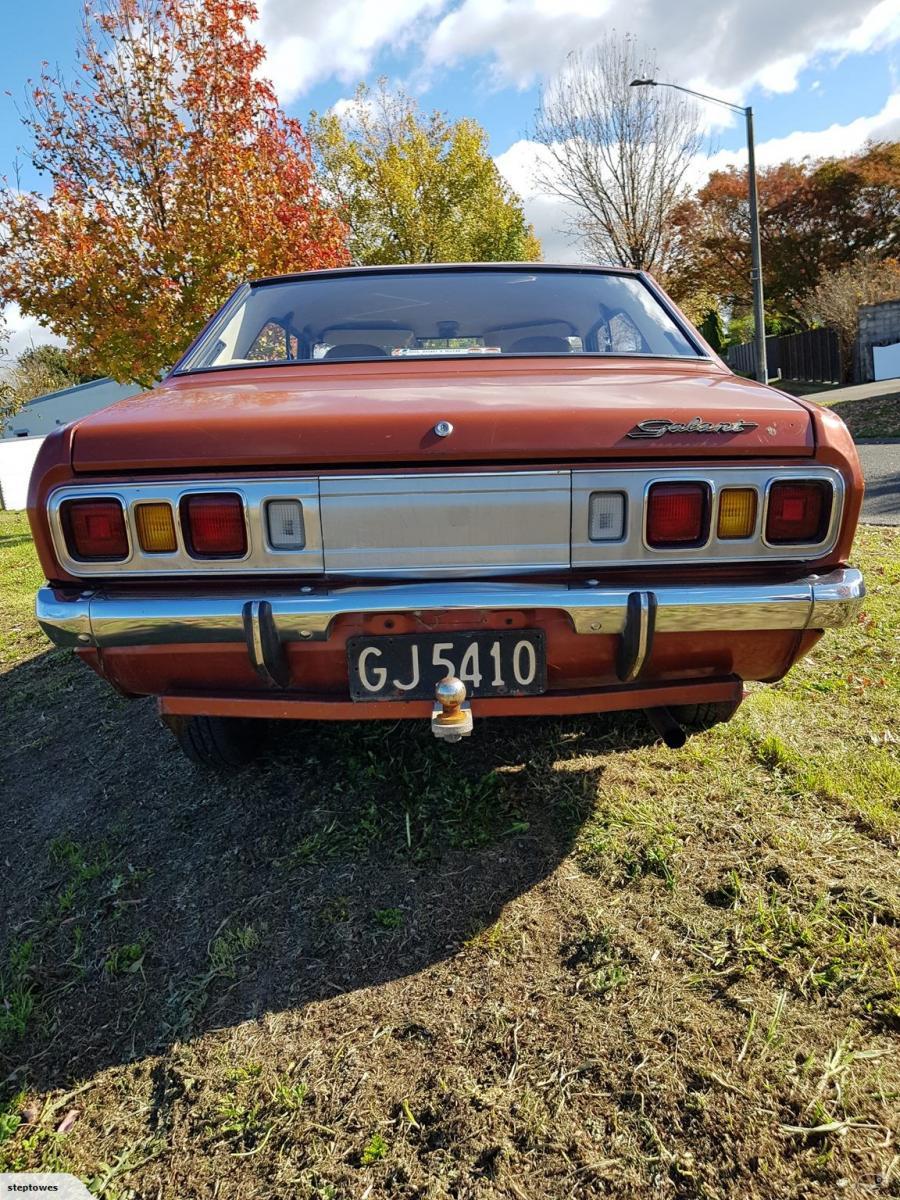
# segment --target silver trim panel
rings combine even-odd
[[[288,479],[232,479],[207,482],[186,480],[161,483],[125,483],[112,487],[69,485],[54,490],[48,500],[48,516],[55,550],[61,566],[69,573],[78,578],[115,575],[130,577],[161,577],[189,573],[196,578],[226,573],[257,574],[285,568],[296,573],[321,573],[324,565],[319,514],[318,480],[313,476]],[[189,554],[181,519],[181,501],[185,496],[211,493],[237,493],[243,498],[248,545],[247,552],[241,559],[227,558],[219,560],[193,557]],[[61,522],[61,506],[65,501],[95,496],[116,497],[125,508],[130,550],[127,559],[115,562],[87,562],[75,559],[68,552]],[[174,553],[150,553],[142,551],[138,541],[134,510],[139,503],[168,502],[172,506],[177,545]],[[298,499],[303,507],[306,540],[303,549],[275,550],[269,544],[266,526],[265,504],[267,500]]]
[[[68,599],[46,586],[37,595],[37,618],[48,637],[58,645],[108,647],[246,641],[244,614],[246,604],[266,602],[273,632],[279,642],[327,639],[333,621],[347,614],[443,613],[461,610],[489,611],[550,609],[565,612],[579,634],[622,634],[626,626],[629,597],[635,589],[534,584],[461,582],[456,584],[423,583],[311,590],[307,595],[284,591],[249,597],[245,591],[224,595],[134,595],[97,591]],[[847,567],[823,576],[813,575],[793,582],[711,585],[663,585],[652,590],[656,603],[655,632],[823,629],[847,624],[859,610],[866,592],[860,571]]]
[[[47,504],[51,530],[60,565],[75,578],[252,575],[281,572],[427,579],[533,573],[549,569],[705,562],[800,561],[820,558],[836,545],[845,505],[845,483],[839,471],[823,466],[674,467],[663,465],[637,468],[465,472],[431,472],[262,479],[225,479],[207,482],[125,483],[115,486],[68,485],[52,492]],[[180,517],[180,501],[186,494],[237,491],[244,499],[249,550],[243,559],[197,559],[188,554]],[[646,493],[653,482],[698,481],[710,487],[710,534],[704,547],[654,549],[645,537]],[[819,544],[767,546],[764,535],[767,500],[772,482],[804,479],[830,482],[834,498],[828,530]],[[59,509],[66,499],[114,496],[126,507],[129,556],[120,562],[81,562],[67,553]],[[146,553],[139,548],[133,513],[138,503],[156,500],[172,504],[178,545],[174,554]],[[758,492],[757,521],[752,535],[744,539],[718,539],[717,528],[720,493],[730,487],[754,487]],[[274,550],[267,539],[265,502],[289,497],[301,501],[307,544],[299,550]],[[589,540],[590,495],[614,491],[626,496],[625,536],[615,542]]]
[[[320,499],[326,573],[426,576],[568,569],[570,561],[570,472],[566,470],[432,474],[346,475],[320,478]]]
[[[834,468],[812,465],[805,467],[750,466],[744,467],[667,467],[614,470],[572,471],[572,521],[571,542],[573,567],[701,562],[736,562],[811,559],[830,552],[837,540],[844,507],[845,484],[842,476]],[[698,482],[709,486],[711,503],[709,534],[702,546],[656,549],[649,545],[646,536],[646,496],[653,483]],[[834,491],[831,516],[824,538],[817,544],[769,546],[764,539],[768,492],[773,482],[801,480],[830,482]],[[757,517],[753,535],[744,539],[720,539],[717,535],[720,497],[723,489],[751,487],[757,490]],[[617,542],[592,542],[589,537],[589,507],[591,494],[615,491],[625,492],[627,509],[625,537]]]

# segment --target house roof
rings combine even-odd
[[[122,385],[109,378],[102,378],[40,396],[30,401],[17,413],[7,421],[0,434],[2,438],[33,436],[45,436],[55,429],[130,396],[138,394],[142,389],[136,385]]]

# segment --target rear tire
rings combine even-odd
[[[249,719],[213,717],[200,715],[183,718],[174,726],[173,731],[179,746],[187,758],[196,765],[222,771],[240,768],[258,756],[261,752],[265,726],[264,721]]]
[[[740,705],[740,701],[722,701],[699,704],[676,706],[672,706],[670,711],[678,723],[695,733],[711,728],[717,724],[726,723],[732,718]]]

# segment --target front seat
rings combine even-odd
[[[346,359],[387,357],[387,351],[382,347],[374,344],[354,343],[348,343],[333,346],[324,354],[323,359]]]
[[[572,349],[568,340],[562,337],[545,335],[534,335],[517,340],[509,348],[508,353],[547,353],[551,354],[572,353]]]

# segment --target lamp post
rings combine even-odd
[[[754,339],[756,351],[756,378],[763,383],[768,383],[761,251],[753,119],[753,107],[736,105],[724,100],[672,83],[661,82],[651,79],[637,79],[632,81],[630,86],[669,87],[704,100],[724,106],[743,114],[745,119],[748,151],[748,187],[750,216],[751,266],[751,279],[753,295],[754,327]]]

